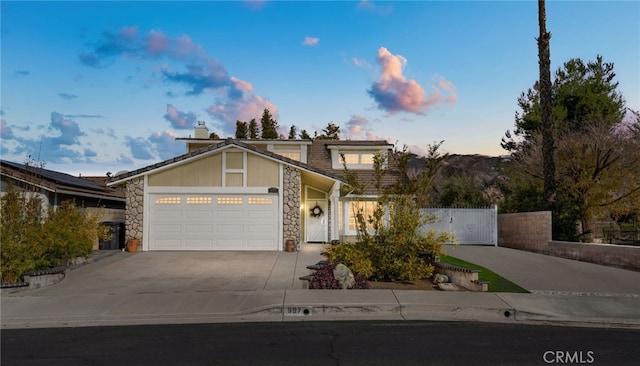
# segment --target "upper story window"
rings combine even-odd
[[[302,143],[293,142],[286,144],[270,144],[267,146],[267,150],[290,159],[301,162],[306,163],[306,157],[307,146],[306,142]]]
[[[374,170],[374,158],[377,153],[384,153],[386,150],[358,150],[360,151],[336,149],[331,149],[332,161],[332,169],[343,169],[345,164],[348,169],[361,170]]]
[[[297,161],[301,161],[301,154],[299,151],[295,152],[287,152],[277,151],[278,154],[287,158]]]
[[[341,154],[341,163],[346,163],[347,167],[352,166],[371,166],[373,169],[374,157],[375,153],[365,152],[350,152]]]

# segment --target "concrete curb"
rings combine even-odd
[[[640,328],[640,297],[595,297],[587,299],[575,296],[550,296],[527,294],[421,291],[399,290],[279,290],[275,291],[238,291],[199,293],[176,293],[133,294],[125,299],[110,299],[108,295],[89,295],[69,297],[41,296],[28,296],[3,299],[2,329],[97,326],[209,323],[367,320],[386,320],[409,321],[416,320],[488,322],[501,323]],[[71,300],[77,305],[69,310],[59,302]]]

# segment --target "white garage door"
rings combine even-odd
[[[198,194],[180,195],[152,194],[150,197],[149,250],[278,250],[278,200],[276,195],[230,195]]]

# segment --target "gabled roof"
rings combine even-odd
[[[288,165],[293,166],[312,173],[318,174],[337,181],[344,181],[342,178],[336,175],[301,162],[284,157],[275,153],[264,150],[238,140],[231,138],[218,143],[210,145],[176,157],[129,172],[113,177],[108,184],[109,186],[116,185],[136,177],[144,175],[157,170],[195,158],[201,155],[222,150],[229,147],[234,146]]]
[[[3,175],[31,184],[39,186],[49,191],[69,194],[86,195],[88,194],[93,195],[104,196],[111,199],[120,200],[124,200],[124,194],[105,185],[96,183],[95,181],[73,176],[68,174],[39,167],[31,166],[4,160],[0,160],[0,164]],[[106,181],[107,177],[101,177]]]
[[[316,139],[309,148],[308,157],[308,163],[313,166],[345,179],[345,174],[344,169],[333,169],[330,149],[344,147],[359,147],[372,149],[376,148],[381,149],[385,149],[388,151],[387,158],[387,173],[383,175],[380,183],[384,187],[391,186],[396,183],[398,176],[397,165],[393,155],[393,145],[383,140],[379,141],[363,140],[326,140]],[[356,175],[358,179],[364,186],[366,195],[375,195],[379,193],[375,188],[376,176],[374,170],[352,170]]]

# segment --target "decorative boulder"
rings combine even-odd
[[[456,285],[452,283],[439,283],[437,286],[439,290],[448,291],[460,291],[461,289]]]
[[[447,283],[449,282],[449,279],[447,275],[441,274],[436,274],[433,276],[433,280],[432,280],[434,284]]]
[[[355,285],[355,278],[353,272],[346,266],[342,264],[338,264],[333,271],[334,278],[340,283],[342,289],[346,289],[351,288]]]

